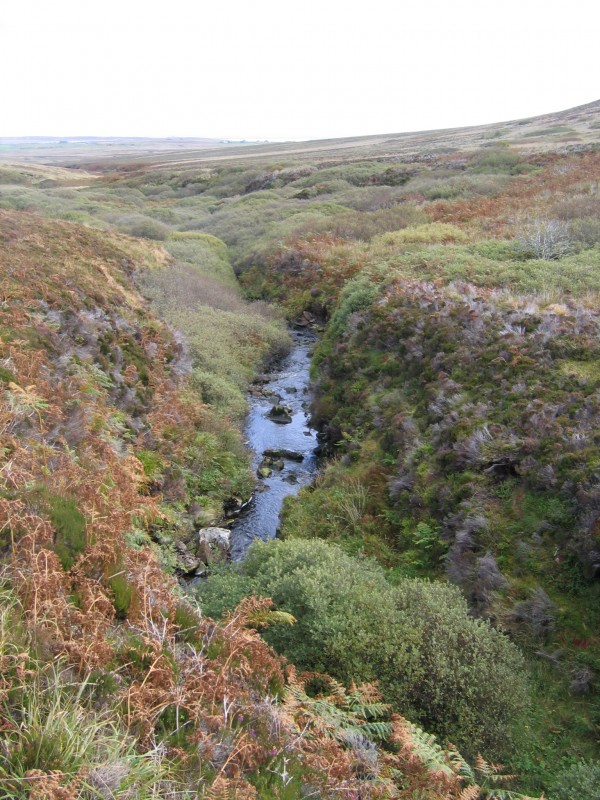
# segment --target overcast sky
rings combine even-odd
[[[563,109],[600,99],[599,27],[600,15],[597,0],[360,0],[209,0],[0,0],[0,135],[198,136],[243,139],[308,139],[449,127],[507,120]]]

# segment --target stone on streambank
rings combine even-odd
[[[303,327],[307,327],[314,324],[317,321],[315,315],[306,309],[296,321],[296,326]]]
[[[191,553],[184,542],[176,541],[174,544],[174,549],[176,556],[176,570],[183,575],[189,575],[195,573],[200,566],[201,562],[199,558]]]
[[[267,417],[277,424],[288,424],[292,422],[293,409],[287,405],[277,404],[272,407],[267,414]]]
[[[224,561],[228,559],[230,554],[230,547],[231,533],[227,528],[213,527],[200,529],[197,533],[197,552],[200,560],[204,565],[209,565],[219,561]]]

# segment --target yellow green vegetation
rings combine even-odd
[[[139,278],[140,284],[161,317],[184,335],[193,367],[191,382],[203,401],[213,407],[218,415],[242,418],[246,408],[245,391],[262,364],[283,354],[290,344],[281,319],[264,303],[249,303],[242,298],[224,243],[212,236],[195,233],[174,233],[164,244],[173,260],[166,269],[144,272]]]

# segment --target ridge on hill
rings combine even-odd
[[[300,142],[237,143],[206,139],[176,138],[153,139],[131,138],[70,137],[62,142],[48,137],[0,138],[0,161],[22,161],[80,168],[92,165],[101,171],[147,166],[155,168],[182,167],[187,164],[210,162],[234,162],[287,156],[300,160],[339,157],[345,160],[356,158],[414,158],[418,156],[455,152],[505,141],[524,151],[542,151],[600,143],[600,100],[570,109],[521,119],[469,127],[360,136]]]

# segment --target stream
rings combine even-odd
[[[292,331],[293,345],[291,351],[258,386],[249,399],[249,412],[246,427],[247,445],[253,454],[253,469],[257,472],[264,463],[265,451],[288,451],[288,455],[277,454],[272,457],[272,463],[268,465],[271,473],[268,477],[260,478],[253,501],[231,527],[231,556],[234,561],[241,560],[254,539],[268,540],[275,537],[279,526],[279,516],[285,497],[297,494],[300,489],[313,481],[317,467],[315,449],[317,445],[316,431],[309,426],[310,381],[309,376],[312,349],[317,338],[309,331]],[[268,415],[274,405],[286,406],[290,413],[284,417],[292,420],[285,423],[275,421]]]

